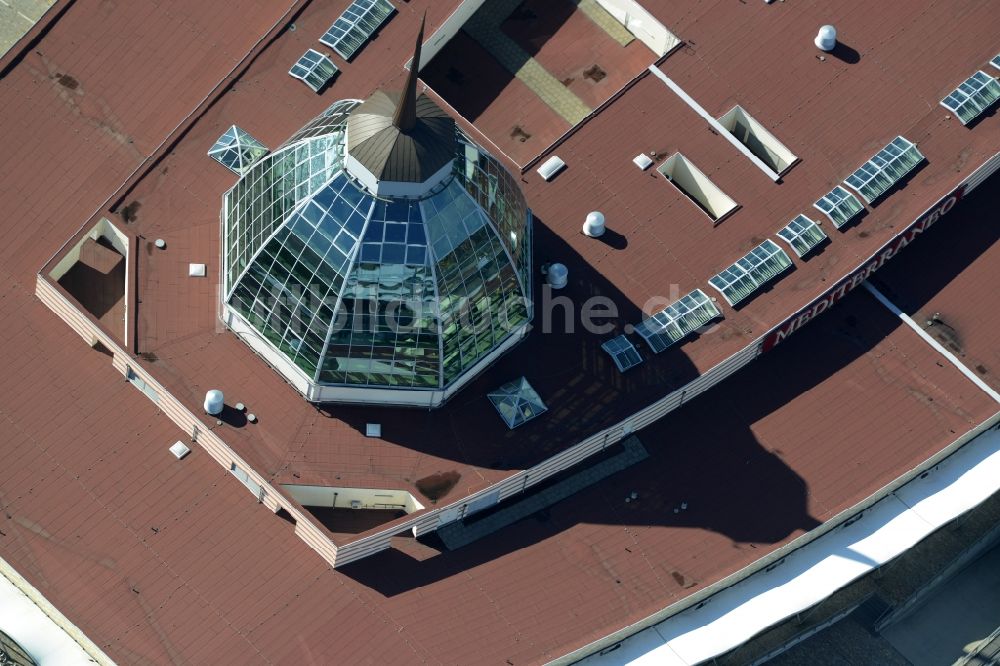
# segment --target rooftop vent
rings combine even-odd
[[[836,39],[837,35],[835,27],[831,25],[824,25],[819,30],[814,42],[817,47],[821,50],[828,52],[832,51],[836,45]]]
[[[596,211],[588,213],[582,230],[584,234],[590,237],[600,237],[605,231],[605,219],[602,213]]]
[[[546,411],[547,408],[538,394],[523,376],[502,386],[487,395],[490,400],[510,429],[516,428]]]
[[[169,446],[169,451],[179,460],[181,459],[189,453],[190,453],[190,448],[180,441],[176,441],[170,448]]]
[[[223,411],[224,405],[224,397],[222,391],[213,389],[207,392],[204,403],[204,411],[210,415],[218,415]]]
[[[723,192],[702,172],[692,163],[680,153],[676,153],[669,158],[657,169],[664,177],[707,214],[717,223],[738,208],[738,204]]]
[[[638,167],[643,171],[649,168],[653,163],[653,159],[649,156],[645,154],[639,154],[632,160],[634,164]]]
[[[568,270],[566,266],[560,263],[553,263],[548,266],[545,273],[548,284],[554,289],[562,289],[568,284]]]
[[[206,264],[200,263],[189,263],[189,277],[205,277],[207,268]]]
[[[537,173],[546,181],[549,181],[557,175],[567,164],[560,158],[554,155],[547,160],[537,169]]]

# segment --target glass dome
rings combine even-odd
[[[406,197],[356,177],[346,157],[348,119],[359,100],[337,102],[276,150],[253,165],[223,199],[224,321],[310,400],[436,406],[526,334],[531,315],[530,292],[531,214],[515,179],[498,162],[457,129],[448,130],[454,136],[453,159],[445,158],[445,168],[418,186],[406,182]]]

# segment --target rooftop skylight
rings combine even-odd
[[[208,152],[208,155],[235,173],[241,175],[258,160],[268,154],[268,149],[243,129],[233,125],[219,138]]]
[[[714,222],[718,222],[736,209],[739,205],[720,189],[702,172],[692,163],[680,153],[675,153],[656,169],[685,195],[712,218]]]
[[[696,289],[657,313],[638,324],[635,330],[646,342],[655,353],[661,352],[721,315],[717,306],[702,290]]]
[[[863,210],[863,206],[855,196],[843,187],[838,185],[830,192],[817,201],[814,206],[828,217],[838,229],[844,226],[859,213]]]
[[[760,160],[776,174],[780,175],[787,171],[798,158],[762,125],[751,116],[740,106],[736,106],[719,119],[719,124],[750,150],[750,152]]]
[[[903,137],[898,136],[845,180],[846,184],[854,188],[869,204],[887,191],[921,162],[924,158],[915,145]]]
[[[515,428],[534,418],[548,409],[538,394],[523,376],[502,386],[487,395],[510,429]]]
[[[731,305],[735,305],[747,298],[763,285],[792,266],[791,260],[781,248],[771,240],[766,240],[732,265],[710,279],[710,284],[720,292]]]
[[[386,0],[355,0],[318,41],[330,47],[346,60],[350,59],[365,43],[372,35],[395,11],[394,6]]]
[[[805,216],[800,214],[777,233],[779,237],[788,242],[797,256],[802,257],[825,240],[827,236],[816,222]]]
[[[318,93],[323,87],[339,70],[328,57],[312,49],[308,49],[290,69],[289,74],[293,77],[301,80],[307,84],[313,91]]]
[[[1000,69],[1000,54],[999,54],[993,58],[990,62],[992,66],[998,69]]]
[[[976,72],[962,83],[939,103],[956,114],[963,125],[967,125],[987,109],[1000,98],[1000,82],[981,70]]]
[[[625,335],[620,335],[609,340],[602,344],[602,349],[607,352],[611,356],[619,370],[623,372],[641,363],[642,359],[632,343]]]

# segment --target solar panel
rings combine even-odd
[[[816,222],[805,216],[800,214],[777,233],[779,237],[788,242],[797,256],[802,257],[826,239],[826,235]]]
[[[887,191],[925,158],[914,144],[903,137],[898,136],[845,180],[846,183],[859,193],[869,204]]]
[[[640,355],[630,340],[624,335],[620,335],[603,343],[602,348],[611,356],[619,370],[623,372],[641,363],[642,359]]]
[[[976,72],[962,83],[941,101],[941,105],[955,113],[964,126],[976,118],[1000,98],[1000,82],[981,70]]]
[[[652,316],[644,320],[635,327],[635,331],[641,336],[655,353],[661,352],[704,325],[721,316],[719,309],[711,299],[700,289],[696,289]]]
[[[332,48],[346,60],[350,59],[364,44],[371,36],[395,11],[395,7],[386,0],[356,0],[351,4],[318,41]]]
[[[732,306],[745,299],[763,285],[792,266],[791,260],[781,248],[771,240],[766,240],[732,265],[710,279],[710,284],[720,292]]]
[[[838,185],[829,193],[816,202],[814,206],[828,217],[838,229],[842,227],[863,210],[863,206],[854,195],[844,188]]]
[[[289,71],[290,75],[305,82],[314,92],[318,92],[339,70],[328,57],[310,48],[298,60]]]

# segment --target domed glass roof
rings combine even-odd
[[[309,399],[435,405],[525,334],[529,318],[531,215],[515,179],[500,164],[457,129],[452,130],[454,159],[429,180],[394,189],[407,195],[391,195],[384,181],[373,188],[369,172],[360,181],[345,158],[349,115],[361,102],[350,100],[337,102],[274,152],[254,164],[224,198],[223,218],[224,320]],[[358,389],[410,389],[410,391],[359,391]],[[413,388],[431,392],[415,398]]]

